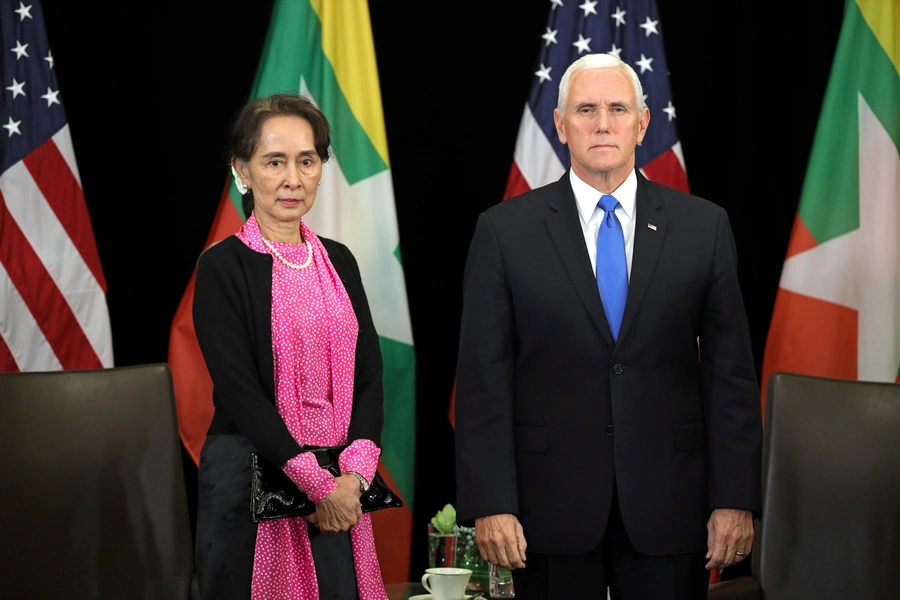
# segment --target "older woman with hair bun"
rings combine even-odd
[[[239,231],[203,252],[198,262],[193,307],[194,326],[213,384],[214,415],[201,453],[195,559],[203,599],[387,600],[376,552],[370,515],[361,513],[360,497],[372,480],[378,465],[383,417],[382,356],[357,263],[347,246],[315,234],[301,219],[313,207],[324,164],[329,158],[330,127],[323,113],[307,98],[294,94],[278,94],[250,101],[239,113],[231,131],[231,163],[247,220]],[[311,516],[252,521],[249,508],[250,456],[253,451],[280,467],[317,506]],[[322,468],[304,446],[346,446],[339,457],[340,477]]]

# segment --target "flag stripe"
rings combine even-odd
[[[372,521],[378,556],[384,583],[393,583],[404,582],[409,579],[409,565],[412,545],[410,536],[412,520],[412,516],[407,499],[403,494],[398,483],[394,479],[382,461],[379,465],[379,471],[389,487],[397,491],[404,503],[404,507],[398,509],[375,511],[372,515]]]
[[[860,13],[858,5],[852,1],[848,3],[829,82],[826,92],[798,210],[801,218],[818,243],[822,243],[859,228],[859,137],[857,113],[861,93],[896,146],[900,146],[900,77]]]
[[[881,0],[856,0],[863,17],[874,34],[882,48],[892,62],[896,70],[900,75],[900,30],[897,29],[900,22],[900,3]]]
[[[0,372],[28,370],[35,371],[44,371],[61,370],[62,366],[54,353],[42,331],[4,266],[6,252],[4,240],[9,236],[4,235],[0,242],[0,303],[3,307],[3,312],[0,316]],[[3,225],[3,216],[5,212],[0,199],[0,231],[6,231]]]
[[[79,188],[82,187],[79,171],[75,157],[69,126],[66,123],[62,128],[53,135],[52,139],[66,164],[67,164],[72,175],[75,179]]]
[[[514,152],[514,159],[518,169],[528,186],[532,189],[558,179],[562,176],[566,168],[557,156],[547,136],[538,123],[533,114],[530,106],[526,103],[523,112]]]
[[[6,201],[6,208],[20,229],[29,246],[39,258],[39,262],[31,267],[38,273],[46,269],[75,318],[73,325],[80,328],[87,339],[92,352],[104,368],[112,366],[112,346],[105,295],[101,287],[58,220],[25,165],[20,161],[12,166],[0,176],[0,190]],[[94,364],[94,360],[68,358],[79,363]],[[60,357],[63,365],[68,364],[66,358]],[[75,346],[80,348],[80,342]]]
[[[322,25],[322,49],[334,71],[336,79],[352,113],[363,129],[384,163],[390,165],[383,117],[383,110],[375,54],[369,49],[374,48],[368,5],[363,3],[326,2],[322,0],[314,0],[310,2]]]
[[[505,191],[502,199],[505,200],[529,191],[530,188],[524,178],[515,161],[513,161],[507,180]]]
[[[196,273],[196,269],[192,274],[175,314],[170,332],[168,358],[172,374],[180,436],[184,446],[196,465],[199,465],[200,454],[214,411],[212,400],[213,385],[198,343],[192,319],[192,308]],[[242,213],[238,213],[228,192],[235,189],[230,177],[226,182],[211,229],[204,246],[204,250],[236,232],[243,223]]]
[[[61,137],[68,138],[68,127],[64,127],[64,136],[58,135],[39,146],[23,160],[45,199],[103,291],[106,292],[106,283],[103,274],[91,224],[83,194],[80,186],[63,155],[54,142]]]
[[[256,97],[283,91],[298,92],[304,83],[331,123],[340,123],[341,127],[332,129],[332,148],[337,157],[349,156],[342,166],[347,181],[352,185],[387,168],[387,164],[375,149],[366,132],[358,122],[339,85],[331,64],[322,50],[322,29],[318,17],[307,1],[295,2],[277,2],[273,10],[272,27],[263,52],[264,59],[260,66],[251,96]],[[298,46],[302,46],[303,51],[297,52]],[[361,3],[352,6],[362,7]]]
[[[8,346],[3,338],[2,331],[0,331],[0,372],[15,372],[19,371],[18,367],[10,351]],[[2,282],[0,282],[0,287],[2,287]],[[2,269],[2,265],[0,265],[0,269]],[[4,276],[0,276],[1,279]]]
[[[811,233],[805,225],[798,215],[795,218],[790,237],[789,244],[786,254],[786,259],[810,249],[816,246],[817,244]]]
[[[415,404],[415,370],[408,365],[414,365],[415,357],[414,349],[412,345],[380,337],[379,341],[384,363],[384,408],[385,420],[382,433],[382,460],[392,475],[410,510],[414,510],[414,499],[415,413],[411,408]]]
[[[776,298],[763,364],[764,382],[774,372],[791,372],[817,376],[850,379],[857,379],[858,365],[856,342],[858,335],[858,314],[855,310],[779,288]],[[766,390],[764,385],[761,391],[764,412]]]
[[[643,166],[640,170],[648,179],[659,182],[663,182],[667,185],[685,192],[689,191],[687,176],[682,163],[679,159],[678,155],[673,147]]]
[[[10,319],[10,327],[17,329],[21,326],[28,327],[24,312],[29,310],[63,369],[100,368],[101,364],[67,302],[48,273],[7,208],[6,198],[0,193],[0,229],[3,233],[0,243],[0,261],[4,266],[9,279],[21,295],[25,306],[25,311],[14,302],[8,307],[4,305],[4,318]],[[37,364],[20,363],[20,370],[46,370],[49,362],[44,352],[38,352],[33,356],[40,359]],[[23,330],[20,339],[24,349],[34,348],[29,340],[33,337],[40,339],[35,330],[26,335]],[[23,351],[15,343],[12,348],[14,356]],[[24,319],[23,324],[15,319]]]

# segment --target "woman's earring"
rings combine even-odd
[[[244,184],[241,178],[236,170],[232,164],[231,168],[237,190],[239,191],[241,195],[245,195],[248,191],[248,185]]]

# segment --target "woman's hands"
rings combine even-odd
[[[357,523],[362,514],[360,499],[361,492],[359,481],[352,475],[342,475],[334,479],[337,487],[316,505],[316,512],[306,517],[307,521],[319,527],[323,533],[336,533],[348,530]]]

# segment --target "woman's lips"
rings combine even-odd
[[[296,199],[280,199],[279,202],[280,202],[286,206],[295,206],[299,204],[300,204],[300,200]]]

